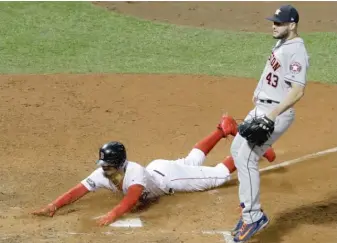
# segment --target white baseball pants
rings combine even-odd
[[[218,164],[214,167],[202,166],[206,158],[204,154],[201,150],[194,148],[188,155],[187,157],[181,159],[175,160],[163,160],[161,159],[152,161],[146,168],[149,171],[154,171],[161,174],[165,177],[165,180],[170,188],[177,192],[185,192],[202,191],[217,187],[223,184],[230,179],[230,175],[229,171],[226,166],[221,163]]]

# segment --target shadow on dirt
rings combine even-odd
[[[337,193],[321,201],[306,205],[300,206],[289,211],[282,212],[278,215],[271,219],[270,225],[256,237],[252,243],[265,242],[270,242],[277,243],[282,242],[282,236],[283,236],[296,229],[298,226],[303,224],[314,225],[337,224]]]

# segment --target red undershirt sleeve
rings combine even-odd
[[[144,188],[142,185],[137,184],[129,187],[127,193],[119,204],[112,209],[108,214],[109,216],[113,217],[113,221],[120,217],[124,214],[128,212],[136,205],[140,198],[143,192]]]
[[[65,193],[52,202],[57,208],[61,208],[61,207],[71,203],[77,200],[82,197],[90,191],[81,183],[80,183],[78,184]]]

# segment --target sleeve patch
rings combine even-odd
[[[289,67],[291,72],[291,73],[296,74],[300,73],[302,69],[302,67],[300,63],[298,62],[292,62]]]
[[[89,178],[85,181],[93,188],[96,188],[95,182]]]

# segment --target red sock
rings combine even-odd
[[[275,152],[271,146],[270,149],[269,147],[263,156],[264,157],[270,162],[273,162],[276,158],[276,156]]]
[[[232,172],[236,171],[236,169],[233,158],[232,156],[228,156],[228,158],[227,156],[223,162],[222,162],[228,169],[230,173],[234,173]]]
[[[218,129],[216,130],[206,137],[204,138],[195,145],[194,148],[196,148],[204,152],[205,155],[207,155],[213,148],[223,137],[223,132],[220,130]]]

